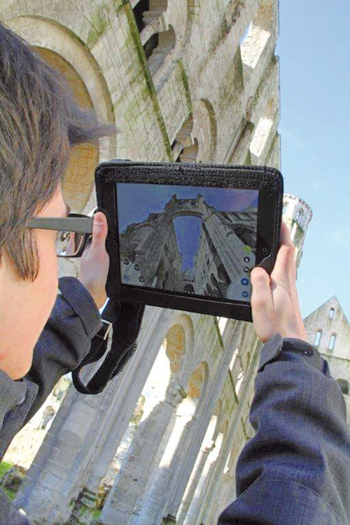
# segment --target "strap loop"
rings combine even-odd
[[[72,374],[73,382],[75,387],[80,393],[93,395],[102,392],[109,381],[115,377],[124,367],[127,362],[135,352],[137,346],[136,342],[141,326],[145,306],[138,303],[125,302],[121,302],[114,300],[110,300],[103,314],[103,320],[104,325],[96,336],[92,339],[90,352],[84,359],[77,369]],[[89,381],[87,385],[83,384],[79,376],[82,368],[88,364],[94,363],[103,357],[107,349],[108,337],[113,326],[112,340],[111,347],[99,369]]]

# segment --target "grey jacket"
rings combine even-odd
[[[220,515],[219,524],[304,525],[345,525],[350,523],[350,438],[345,419],[345,403],[339,386],[330,376],[328,365],[313,347],[298,340],[283,340],[278,334],[262,348],[259,371],[255,383],[255,393],[250,418],[257,435],[248,442],[240,456],[237,467],[237,499]],[[59,378],[70,370],[75,369],[90,349],[90,340],[100,328],[100,316],[88,292],[74,279],[66,278],[60,281],[61,292],[49,321],[35,349],[33,366],[25,380],[16,383],[0,371],[0,443],[2,455],[17,432],[42,404]],[[16,510],[3,493],[0,493],[0,525],[18,525],[29,524],[28,520]]]
[[[4,372],[0,371],[0,459],[2,458],[14,436],[38,410],[52,390],[57,381],[65,374],[75,369],[90,350],[91,340],[97,333],[102,325],[100,315],[96,306],[90,295],[81,283],[76,279],[67,277],[60,279],[59,286],[60,292],[49,320],[35,348],[32,367],[28,375],[21,381],[13,381]],[[17,511],[4,493],[0,490],[0,525],[20,525],[31,523]]]
[[[340,387],[330,375],[328,364],[311,345],[295,339],[282,340],[279,334],[265,345],[261,352],[260,365],[255,384],[255,394],[249,418],[257,434],[246,445],[239,458],[236,471],[237,498],[220,516],[219,525],[247,524],[264,525],[344,525],[350,524],[350,436],[346,421],[346,406]]]

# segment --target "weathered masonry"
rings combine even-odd
[[[319,351],[324,359],[328,361],[332,377],[338,382],[342,390],[346,404],[347,410],[347,420],[350,425],[350,358],[349,354],[350,332],[350,324],[336,296],[334,296],[327,301],[308,316],[305,320],[305,325],[307,332],[309,342],[315,346]]]
[[[280,141],[277,129],[279,118],[279,77],[278,60],[274,53],[278,29],[278,0],[70,0],[32,1],[8,0],[0,5],[0,18],[38,50],[42,57],[64,74],[81,104],[95,109],[102,120],[117,125],[118,136],[102,140],[98,147],[80,145],[73,153],[64,188],[66,200],[74,211],[88,213],[94,208],[93,173],[96,163],[113,158],[126,158],[134,160],[222,163],[279,166]],[[258,342],[250,324],[155,308],[147,308],[136,354],[121,375],[100,396],[84,397],[71,387],[29,469],[26,480],[15,501],[36,524],[92,523],[93,519],[105,525],[154,525],[172,523],[191,525],[215,523],[219,513],[235,496],[235,465],[239,452],[251,434],[247,418],[252,397],[254,376],[256,371]],[[99,516],[94,518],[98,489],[106,476],[112,486]],[[77,270],[73,263],[66,263],[61,274],[77,275]]]

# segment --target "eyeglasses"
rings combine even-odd
[[[56,255],[59,257],[76,258],[82,255],[86,247],[92,238],[93,222],[93,218],[84,215],[71,213],[65,218],[57,218],[45,217],[35,218],[31,220],[29,227],[35,229],[57,230]]]

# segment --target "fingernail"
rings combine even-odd
[[[103,224],[103,218],[102,220],[101,216],[94,216],[94,224],[99,225]]]

